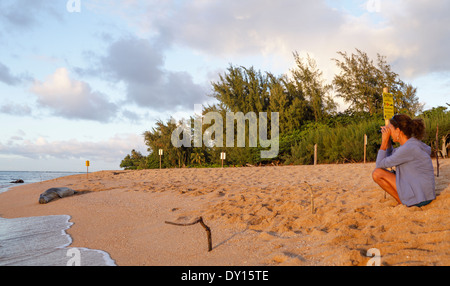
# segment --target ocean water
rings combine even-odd
[[[109,254],[103,251],[84,248],[71,248],[72,239],[65,231],[71,227],[70,216],[64,215],[59,216],[50,216],[7,219],[0,217],[0,266],[115,266],[116,264]]]
[[[67,216],[49,216],[8,219],[0,217],[0,266],[10,265],[15,266],[110,266],[116,265],[114,260],[105,251],[83,248],[71,248],[72,239],[65,231],[73,225],[70,221],[71,217]],[[0,171],[0,193],[8,191],[12,187],[24,184],[12,184],[11,181],[21,179],[27,184],[39,182],[72,175],[82,174],[74,172],[20,172]]]
[[[23,180],[25,185],[26,184],[40,182],[50,180],[61,177],[73,175],[78,174],[82,174],[75,172],[59,172],[37,171],[0,171],[0,193],[7,191],[12,187],[22,185],[24,184],[14,184],[10,182],[21,179]]]

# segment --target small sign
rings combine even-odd
[[[390,93],[383,93],[383,99],[384,115],[384,119],[386,120],[390,120],[394,115],[394,104],[393,95]]]
[[[89,167],[90,165],[90,161],[86,161],[86,166]]]
[[[163,149],[159,149],[159,155],[162,156],[163,154]]]
[[[222,160],[226,160],[226,154],[227,153],[223,152],[222,151],[220,159]]]

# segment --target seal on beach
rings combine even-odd
[[[61,188],[52,188],[47,190],[43,193],[40,195],[39,202],[41,204],[46,204],[53,200],[57,198],[62,198],[71,196],[77,193],[77,192],[69,188],[63,187]]]
[[[21,179],[17,179],[19,180],[12,181],[9,183],[16,184],[21,184],[25,182]]]

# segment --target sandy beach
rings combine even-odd
[[[18,187],[0,195],[0,216],[4,218],[18,218],[67,214],[73,224],[66,232],[73,238],[70,247],[104,250],[119,266],[132,265],[196,266],[201,265],[238,266],[253,265],[366,265],[371,258],[367,256],[367,251],[374,248],[379,250],[382,265],[450,265],[450,159],[440,159],[440,177],[436,178],[437,200],[422,208],[399,205],[372,181],[371,174],[375,167],[374,163],[337,165],[260,167],[203,169],[192,168],[132,171],[105,171],[81,175],[76,175]],[[83,194],[57,200],[45,205],[38,204],[39,195],[51,187],[69,187]],[[170,225],[164,222],[190,223],[201,215],[212,232],[212,251],[208,253],[206,232],[199,224],[185,227]],[[311,189],[315,208],[311,209]]]

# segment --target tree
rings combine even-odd
[[[121,161],[120,167],[125,169],[126,170],[131,170],[136,169],[136,167],[133,162],[130,155],[128,153],[125,158]]]
[[[338,52],[343,58],[343,60],[333,59],[341,70],[340,74],[335,75],[333,82],[337,92],[337,96],[342,97],[344,101],[351,104],[350,109],[357,111],[363,111],[371,113],[369,114],[381,113],[383,109],[382,102],[382,92],[384,87],[388,87],[391,93],[396,93],[401,87],[401,83],[396,73],[392,72],[390,67],[386,62],[385,58],[379,54],[376,56],[378,61],[376,66],[366,53],[356,48],[357,53],[350,56],[343,52]]]
[[[134,150],[134,148],[131,152],[131,155],[129,154],[123,159],[120,165],[120,167],[126,169],[124,170],[129,170],[146,169],[147,167],[147,158],[140,153],[140,152]]]
[[[388,87],[390,92],[394,97],[394,106],[397,113],[404,113],[413,116],[418,113],[423,109],[423,104],[419,103],[417,95],[417,89],[410,84],[407,84],[400,79],[398,74],[392,71],[384,56],[377,54],[377,64],[374,65],[373,60],[369,59],[368,55],[360,50],[356,49],[357,53],[350,56],[342,52],[337,53],[343,57],[343,60],[333,59],[341,70],[340,74],[335,76],[333,82],[337,92],[337,95],[343,98],[345,102],[351,103],[350,110],[358,112],[369,112],[371,115],[383,112],[383,101],[382,92],[384,87]]]
[[[201,148],[195,148],[195,150],[190,154],[191,162],[192,163],[196,163],[200,165],[201,165],[203,161],[204,163],[205,157]]]
[[[313,112],[308,102],[305,98],[302,90],[297,88],[296,84],[285,75],[278,77],[268,73],[269,77],[270,103],[269,103],[268,112],[279,112],[279,125],[281,134],[283,134],[301,128],[302,125],[313,117]]]
[[[212,82],[213,92],[213,96],[231,111],[234,112],[241,112],[245,113],[252,112],[261,112],[266,111],[269,103],[268,80],[268,76],[256,70],[252,67],[248,68],[242,67],[233,67],[231,64],[224,75],[219,75],[219,82]]]
[[[329,113],[333,112],[337,107],[329,93],[332,88],[332,85],[326,84],[322,77],[322,73],[318,68],[315,60],[308,55],[306,59],[302,59],[296,51],[294,54],[295,61],[297,65],[295,69],[291,70],[294,82],[309,101],[309,105],[312,109],[314,114],[314,118],[316,122],[321,120]]]
[[[232,112],[242,112],[245,114],[249,112],[269,112],[278,112],[280,121],[279,123],[281,132],[285,132],[294,130],[299,127],[307,121],[313,119],[314,117],[310,103],[305,98],[304,93],[300,86],[298,85],[286,75],[276,76],[268,72],[256,71],[253,67],[249,68],[230,66],[225,74],[219,76],[219,81],[212,83],[213,91],[212,97],[216,98],[220,103],[219,109]]]
[[[411,117],[413,117],[421,112],[422,112],[424,105],[419,102],[416,94],[418,90],[410,84],[406,84],[402,82],[401,87],[394,97],[394,104],[397,113],[407,114]]]
[[[171,140],[173,131],[177,129],[177,125],[172,118],[165,123],[160,120],[156,123],[156,127],[149,131],[144,132],[145,144],[149,147],[148,150],[151,154],[155,153],[157,154],[159,149],[163,149],[164,153],[162,165],[166,167],[171,167],[176,166],[181,167],[187,165],[190,151],[188,147],[183,146],[179,147],[174,147]],[[187,123],[182,121],[177,124],[186,126],[190,128]]]

